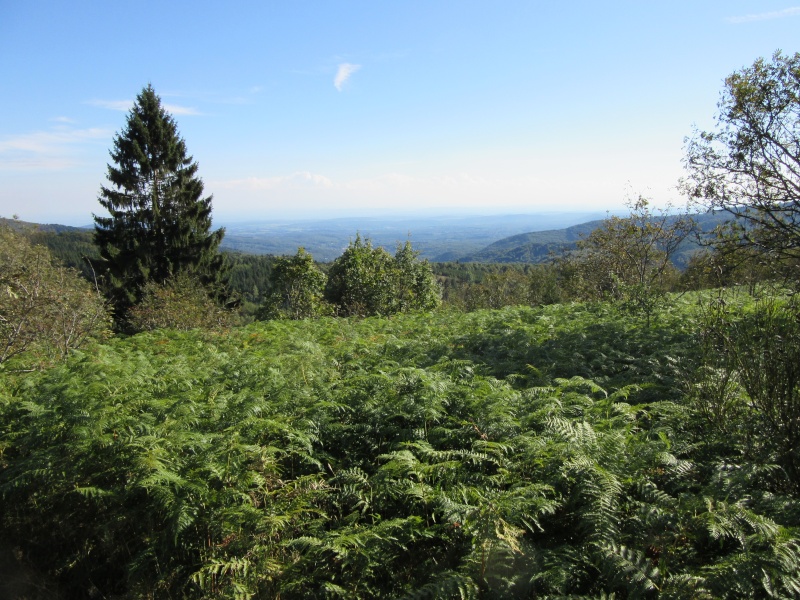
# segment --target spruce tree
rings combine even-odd
[[[127,311],[140,301],[146,284],[160,284],[179,274],[186,273],[197,278],[216,300],[225,300],[227,293],[226,270],[218,248],[224,234],[224,229],[211,230],[211,196],[203,197],[204,184],[197,175],[198,165],[187,153],[185,142],[179,135],[175,121],[163,107],[152,86],[148,85],[137,97],[124,129],[115,136],[113,148],[109,153],[114,163],[108,165],[107,178],[110,184],[101,188],[99,202],[110,216],[95,216],[95,240],[101,255],[100,267],[108,286],[109,297],[115,307],[118,323],[124,323]]]

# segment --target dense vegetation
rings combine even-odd
[[[123,322],[138,335],[109,335],[109,315],[98,288],[54,261],[48,250],[6,227],[0,233],[0,487],[0,596],[21,598],[723,598],[800,596],[800,348],[797,119],[800,58],[778,55],[728,78],[720,105],[719,132],[700,134],[689,146],[687,190],[740,220],[719,229],[711,251],[694,256],[682,275],[671,261],[690,231],[690,221],[653,214],[646,199],[636,199],[627,218],[610,217],[549,265],[485,266],[442,265],[439,280],[466,282],[453,292],[449,310],[437,309],[440,290],[432,268],[406,243],[393,255],[359,237],[325,270],[302,247],[295,256],[250,262],[268,276],[253,280],[250,293],[265,321],[242,326],[218,300],[198,269],[165,267],[163,278],[151,277],[138,254]],[[184,156],[172,180],[157,169],[150,196],[133,199],[146,217],[180,189],[170,187],[183,177],[195,198],[194,165]],[[105,282],[108,299],[117,304],[116,284]],[[162,233],[187,225],[163,222]],[[129,134],[139,126],[132,111]]]
[[[604,304],[463,313],[417,314],[392,319],[281,321],[256,324],[224,334],[155,332],[113,341],[71,358],[61,367],[21,379],[2,380],[2,525],[6,538],[67,597],[102,595],[218,597],[531,597],[547,595],[618,593],[622,597],[734,597],[800,593],[797,481],[744,380],[717,399],[696,390],[722,385],[703,351],[703,305],[686,296],[661,313],[650,328]],[[725,317],[746,329],[750,314],[762,314],[750,300],[727,296]],[[787,332],[800,342],[797,324]]]
[[[19,362],[15,368],[27,369],[45,366],[65,357],[91,339],[107,335],[110,322],[104,300],[98,290],[74,271],[63,266],[53,259],[46,247],[32,244],[26,237],[0,224],[0,367],[6,368],[9,361]]]

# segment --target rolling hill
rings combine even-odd
[[[477,252],[460,258],[460,262],[513,263],[538,263],[547,261],[549,257],[573,246],[581,239],[603,224],[603,220],[595,220],[562,229],[524,233],[500,239]],[[702,235],[713,231],[715,227],[730,219],[730,215],[726,213],[707,213],[692,215],[698,232]],[[675,259],[677,267],[684,267],[690,256],[700,247],[695,236],[691,236],[682,245]]]

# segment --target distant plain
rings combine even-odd
[[[227,229],[222,245],[223,249],[255,254],[270,254],[279,255],[294,254],[301,245],[319,261],[325,262],[335,260],[358,234],[391,251],[398,245],[410,240],[423,259],[440,262],[458,260],[475,253],[504,238],[525,233],[561,229],[606,217],[606,212],[544,212],[535,214],[475,215],[407,216],[371,218],[346,217],[337,219],[268,221],[247,223],[243,222],[221,223]]]

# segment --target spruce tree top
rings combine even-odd
[[[119,314],[140,300],[144,285],[149,282],[162,283],[177,274],[187,272],[193,274],[218,297],[223,297],[225,284],[222,259],[217,250],[224,234],[223,228],[211,232],[211,196],[203,197],[203,182],[197,175],[198,166],[188,154],[184,140],[179,136],[174,119],[166,112],[152,86],[148,85],[138,96],[128,116],[126,126],[115,138],[110,153],[113,163],[108,166],[107,177],[110,185],[101,187],[99,202],[110,216],[95,216],[95,239],[101,253],[101,267],[109,285],[109,295]]]

